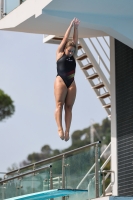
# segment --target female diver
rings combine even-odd
[[[63,140],[68,141],[69,139],[69,133],[72,116],[72,108],[75,100],[76,94],[76,87],[74,79],[76,64],[76,62],[74,56],[76,56],[77,45],[78,41],[78,28],[80,21],[76,18],[74,18],[71,22],[59,46],[56,53],[57,67],[57,74],[54,85],[54,91],[55,99],[56,103],[55,118],[57,124],[59,137]],[[64,105],[65,115],[65,133],[62,126],[62,111]],[[72,41],[68,41],[70,33],[73,27],[74,27],[73,35],[73,39]]]

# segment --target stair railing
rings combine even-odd
[[[104,53],[105,51],[104,49],[103,54],[105,55],[101,55],[99,51],[99,48],[95,47],[98,45],[101,47],[102,46],[97,38],[88,38],[84,39],[80,38],[79,41],[79,49],[77,58],[76,58],[79,65],[81,69],[85,75],[87,80],[89,81],[97,96],[101,102],[103,106],[107,112],[109,116],[111,115],[111,111],[110,109],[111,105],[110,90],[110,84],[109,79],[110,75],[109,70],[109,66],[103,61],[105,60],[103,59],[108,60],[108,65],[110,64],[109,56]],[[94,40],[93,42],[91,41],[95,39],[97,42],[94,46]],[[109,51],[109,47],[105,44],[108,48],[108,52]],[[90,64],[85,64],[88,63]]]
[[[6,5],[11,1],[8,2],[7,0],[0,0],[0,19],[1,19],[7,15],[8,14],[6,9]],[[15,8],[17,7],[26,1],[27,0],[19,0],[19,3],[18,1],[16,6],[14,6],[14,8],[10,11],[9,12],[9,13]],[[10,7],[10,4],[9,5]]]
[[[88,64],[91,63],[91,62],[87,56],[86,60]],[[101,56],[99,55],[98,54],[99,65],[100,67],[100,60]],[[82,54],[86,53],[82,50],[84,49],[80,49],[80,50],[82,53]],[[97,73],[96,72],[94,69],[96,68],[92,68],[93,73]],[[100,83],[101,81],[100,77],[97,77],[97,78],[99,81]],[[104,88],[106,87],[103,88],[104,92],[106,92],[108,91]],[[109,73],[109,71],[106,65],[105,65],[108,71]],[[87,73],[86,77],[88,75]],[[99,94],[100,96],[100,91]],[[100,90],[100,89],[99,88],[99,90]]]
[[[0,19],[4,18],[3,17],[4,7],[4,0],[0,0]]]
[[[99,174],[101,172],[106,173],[106,176],[104,176],[104,185],[105,187],[105,182],[108,177],[110,174],[111,173],[114,173],[111,171],[110,173],[109,169],[108,171],[103,169],[107,166],[107,165],[111,159],[111,155],[110,154],[103,164],[100,169],[100,170]],[[77,186],[76,189],[78,189],[83,183],[86,179],[91,173],[94,169],[95,167],[95,162],[93,165],[86,174]],[[111,141],[109,144],[105,149],[100,156],[100,159],[104,157],[106,154],[108,150],[109,152],[109,150],[111,146]],[[93,179],[96,177],[94,176],[92,179]],[[105,188],[104,191],[106,190]]]
[[[114,185],[115,181],[115,172],[111,170],[105,170],[101,171],[101,174],[103,174],[103,178],[102,182],[103,186],[103,195],[101,196],[111,195],[112,191],[112,186]],[[107,186],[109,187],[105,188],[105,184],[106,178],[105,174],[110,174],[108,175],[112,174],[113,172],[113,181],[111,181],[111,183]],[[106,191],[110,186],[111,188],[111,193],[109,194],[106,193]]]
[[[101,79],[105,85],[107,89],[109,92],[110,94],[110,87],[109,82],[101,69],[98,62],[97,61],[93,53],[92,52],[92,48],[91,50],[85,40],[80,38],[79,41],[79,42],[87,55],[91,62],[94,66]],[[100,54],[98,54],[99,56],[99,58],[101,58]]]
[[[109,57],[106,52],[105,49],[105,47],[103,47],[102,42],[101,44],[99,39],[103,37],[98,37],[100,38],[88,38],[88,39],[95,51],[97,55],[97,56],[99,59],[98,58],[98,63],[101,64],[102,63],[108,73],[108,75],[110,75],[110,71],[109,66],[108,67],[104,60],[106,59],[110,64],[110,60]],[[100,54],[101,52],[102,51],[98,50],[98,44],[101,48],[101,50],[102,50],[104,55],[103,56]],[[96,41],[96,45],[93,40],[95,39]]]

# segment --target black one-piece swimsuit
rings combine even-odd
[[[68,56],[64,54],[57,62],[57,76],[60,76],[63,80],[67,88],[69,88],[71,84],[74,80],[75,71],[76,67],[76,63],[74,58],[73,56],[69,57]]]

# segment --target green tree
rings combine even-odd
[[[48,156],[48,157],[51,156],[52,152],[52,150],[49,145],[44,145],[41,149],[42,153]]]
[[[6,118],[10,117],[14,114],[15,110],[15,108],[13,104],[13,100],[8,95],[4,93],[4,91],[0,89],[0,121],[4,120]]]
[[[15,163],[13,163],[11,167],[8,167],[7,171],[12,171],[18,169],[20,167]]]
[[[40,153],[35,153],[35,152],[31,154],[29,154],[27,158],[28,162],[32,163],[37,162],[39,161],[47,158],[44,154]]]
[[[88,127],[81,130],[77,130],[73,132],[71,137],[72,141],[72,145],[67,148],[62,150],[57,149],[53,149],[47,144],[46,144],[41,148],[41,152],[29,154],[26,161],[21,162],[21,167],[27,165],[31,163],[37,162],[50,157],[58,155],[61,153],[63,153],[71,150],[77,148],[81,147],[90,143],[90,127]],[[101,125],[97,123],[93,124],[94,127],[97,133],[101,139],[101,146],[105,146],[109,144],[111,136],[110,134],[111,132],[110,124],[111,126],[110,120],[107,118],[105,118],[102,122],[102,124]],[[95,142],[98,141],[98,138],[96,134],[94,136],[94,140]],[[101,162],[102,163],[104,162],[104,158]],[[56,169],[57,165],[57,163],[55,167]],[[58,165],[60,166],[59,162]],[[58,167],[57,170],[55,171],[58,171]]]

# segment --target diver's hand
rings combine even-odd
[[[74,28],[78,28],[78,27],[80,23],[80,21],[76,18],[74,18]]]
[[[71,21],[70,26],[73,27],[74,26],[76,18],[75,18]]]

